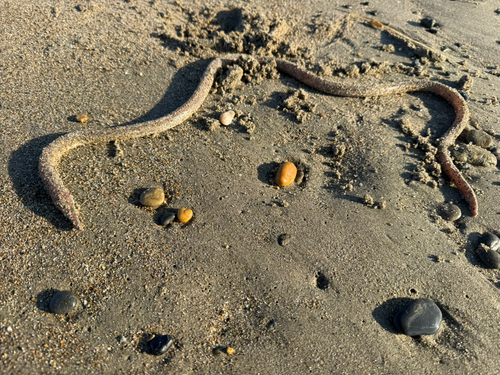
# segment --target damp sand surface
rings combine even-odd
[[[0,166],[0,373],[122,374],[137,373],[210,374],[227,373],[356,374],[381,373],[495,373],[500,364],[499,312],[500,271],[485,268],[475,252],[482,233],[500,234],[498,202],[500,175],[494,162],[499,148],[500,11],[494,1],[334,2],[278,1],[228,2],[94,1],[4,3],[0,17],[0,68]],[[211,57],[233,52],[282,57],[299,63],[323,77],[378,83],[417,78],[437,80],[465,92],[471,112],[470,128],[490,135],[492,144],[472,158],[488,161],[474,166],[469,159],[459,167],[477,192],[480,216],[472,218],[465,201],[435,163],[433,149],[453,120],[453,111],[442,99],[423,93],[361,99],[326,96],[249,59],[221,73],[203,107],[187,122],[158,136],[76,148],[63,159],[59,170],[79,207],[85,230],[76,232],[51,202],[36,171],[41,150],[61,134],[77,130],[122,126],[163,117],[189,99]],[[433,300],[442,312],[441,329],[434,335],[412,338],[399,333],[393,321],[397,313],[417,297]],[[71,291],[79,298],[76,310],[59,316],[49,310],[55,291]],[[300,179],[282,189],[274,185],[275,173],[286,160],[295,163]],[[140,206],[141,192],[157,186],[165,191],[166,205],[155,209]],[[193,209],[193,220],[161,226],[161,217],[182,207]],[[461,217],[452,223],[441,218],[442,206],[453,202],[463,211]],[[166,334],[174,341],[165,353],[151,350],[150,339]],[[373,26],[354,14],[380,21],[403,36]],[[220,127],[220,114],[235,111],[232,124]],[[438,24],[425,28],[419,21],[431,17]],[[454,157],[469,146],[460,138]]]

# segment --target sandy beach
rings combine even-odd
[[[497,374],[500,364],[500,270],[488,268],[478,255],[479,240],[486,232],[500,237],[500,174],[497,164],[500,153],[500,4],[492,0],[257,1],[69,0],[26,1],[0,0],[0,374]],[[75,201],[84,230],[77,230],[53,203],[38,174],[38,162],[44,148],[67,132],[131,126],[166,116],[189,100],[211,60],[229,53],[287,59],[325,79],[375,86],[414,80],[437,81],[460,91],[471,113],[467,128],[490,142],[482,147],[464,133],[450,150],[456,164],[477,195],[478,214],[475,218],[459,189],[443,173],[435,158],[437,143],[454,121],[455,111],[445,99],[423,91],[358,99],[327,95],[248,57],[220,71],[202,107],[176,128],[154,135],[115,142],[100,142],[73,149],[63,157],[57,169]],[[395,315],[415,299],[431,299],[443,314],[438,333],[411,337],[401,333],[394,322]],[[74,310],[66,314],[54,314],[49,304],[57,291],[70,291],[79,299]],[[287,187],[275,186],[277,168],[287,160],[297,165],[301,178]],[[165,190],[165,204],[155,209],[139,203],[142,191],[156,186]],[[188,223],[161,224],[165,214],[186,207],[195,213]],[[154,355],[150,341],[161,335],[169,335],[174,343],[164,354]],[[236,116],[229,126],[220,125],[219,115],[232,109]],[[447,218],[443,210],[451,204],[462,214],[457,220]]]

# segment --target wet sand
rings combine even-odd
[[[207,2],[84,1],[4,3],[0,7],[0,72],[0,158],[1,162],[0,249],[0,369],[2,373],[120,374],[143,373],[358,374],[391,373],[495,374],[499,365],[500,272],[484,268],[475,250],[484,232],[499,234],[499,167],[467,165],[461,170],[478,195],[479,215],[473,218],[463,197],[438,171],[426,151],[451,125],[454,110],[443,100],[424,92],[358,100],[324,95],[288,77],[243,65],[243,82],[229,87],[221,77],[201,109],[185,123],[156,137],[79,147],[63,158],[59,171],[78,204],[85,231],[76,231],[51,202],[38,175],[37,165],[42,149],[61,134],[77,130],[123,126],[162,117],[184,103],[193,92],[211,57],[230,52],[281,56],[298,62],[322,76],[376,83],[415,78],[436,80],[456,88],[464,75],[474,84],[465,89],[471,114],[470,128],[478,128],[493,137],[489,153],[498,156],[499,141],[500,11],[494,1],[459,1],[341,2],[262,2]],[[435,335],[412,338],[399,333],[393,323],[394,315],[415,298],[430,298],[444,314],[440,329]],[[294,161],[304,172],[303,182],[280,189],[273,184],[274,173],[283,161]],[[72,290],[80,300],[75,312],[57,316],[48,310],[52,295],[58,290]],[[139,197],[144,188],[164,187],[168,205],[155,209],[141,207]],[[165,211],[191,207],[195,219],[188,224],[159,225]],[[155,335],[170,334],[175,342],[165,355],[153,356],[147,342]],[[450,223],[439,215],[445,202],[459,205],[462,218]],[[403,34],[407,40],[367,24],[353,14],[377,20]],[[236,121],[227,127],[216,124],[221,112],[236,110]],[[425,17],[433,17],[439,25],[428,30],[419,23]],[[402,124],[410,125],[423,139],[411,135]],[[87,123],[75,121],[78,114],[87,114]]]

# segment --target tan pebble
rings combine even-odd
[[[140,202],[143,206],[150,207],[158,207],[163,204],[165,200],[165,196],[164,192],[162,188],[157,187],[155,188],[150,188],[143,191],[140,197]]]
[[[234,354],[235,350],[234,348],[230,347],[228,347],[226,352],[227,352],[228,355],[230,355]]]
[[[278,186],[285,186],[289,185],[295,180],[297,173],[297,169],[295,165],[293,163],[289,162],[284,162],[279,168],[276,175],[275,181]]]
[[[88,116],[84,114],[79,114],[81,115],[76,116],[76,120],[81,123],[84,123],[88,121]]]
[[[185,223],[189,222],[193,216],[193,211],[190,209],[184,208],[180,208],[177,213],[177,218],[180,222]]]
[[[235,116],[235,112],[231,110],[226,112],[225,112],[220,115],[220,123],[225,126],[227,126],[231,124]]]

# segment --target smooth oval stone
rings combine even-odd
[[[191,209],[185,208],[180,208],[177,213],[177,218],[180,222],[185,223],[189,222],[193,216],[193,212]]]
[[[426,299],[415,299],[406,307],[397,314],[394,319],[395,324],[399,331],[409,336],[431,335],[437,332],[439,329],[442,318],[442,314],[439,308],[432,300]]]
[[[160,222],[162,226],[166,226],[172,224],[176,217],[176,214],[173,212],[168,212],[161,216]]]
[[[165,195],[163,189],[158,187],[154,187],[156,188],[149,188],[143,191],[140,197],[140,202],[143,206],[150,207],[158,207],[164,203],[165,199]]]
[[[476,250],[477,254],[486,267],[492,269],[500,269],[500,255],[498,251],[500,248],[500,239],[496,235],[487,232],[481,236],[479,245]]]
[[[494,234],[492,233],[486,232],[480,237],[479,242],[483,244],[484,244],[490,248],[495,251],[500,249],[500,238]]]
[[[454,221],[458,220],[461,216],[461,212],[460,208],[456,205],[451,203],[447,203],[442,205],[441,210],[441,214],[442,218],[448,221]]]
[[[150,346],[152,354],[157,355],[161,355],[167,352],[173,344],[173,340],[171,336],[167,335],[159,335],[161,336],[157,336],[150,341]]]
[[[276,175],[275,180],[276,184],[281,187],[289,185],[294,181],[297,175],[297,169],[295,165],[293,163],[289,162],[284,162],[279,168]]]
[[[231,124],[235,116],[235,111],[230,110],[230,111],[225,112],[220,115],[220,123],[225,126],[227,126]]]
[[[56,314],[65,314],[69,313],[74,310],[78,302],[78,299],[74,293],[70,291],[59,291],[54,294],[51,300],[50,305],[50,311]]]

